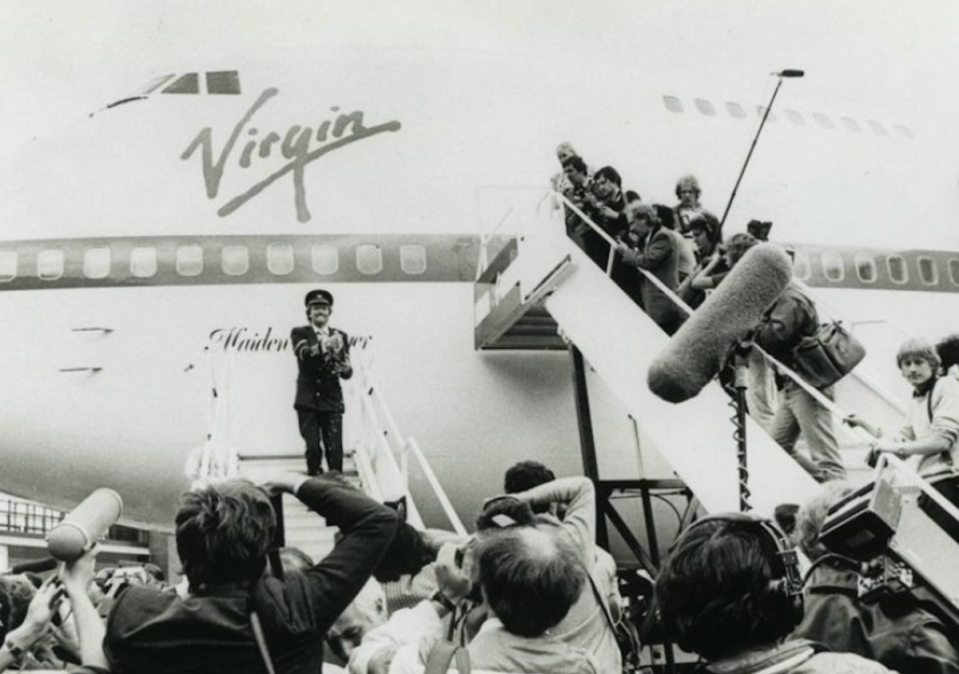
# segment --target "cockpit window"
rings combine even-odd
[[[151,93],[170,80],[174,77],[174,74],[167,74],[154,79],[146,87],[141,93],[141,95],[146,95]]]
[[[199,94],[199,78],[197,73],[188,73],[180,77],[162,91],[165,94]]]
[[[238,71],[217,71],[215,72],[207,72],[206,77],[207,93],[212,94],[241,94]]]

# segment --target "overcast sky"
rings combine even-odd
[[[564,63],[627,64],[655,50],[672,76],[705,79],[728,75],[728,61],[739,53],[776,56],[783,67],[803,67],[816,79],[803,85],[823,93],[922,109],[935,114],[954,109],[957,99],[956,73],[959,60],[954,34],[959,22],[958,3],[934,0],[911,4],[895,0],[795,2],[701,0],[697,2],[651,2],[606,0],[599,2],[488,0],[477,2],[424,1],[344,2],[159,1],[153,0],[4,0],[0,5],[0,144],[5,145],[42,132],[81,111],[95,109],[177,63],[228,65],[266,45],[278,52],[303,44],[332,46],[384,45],[429,47],[454,51],[482,50],[546,60],[543,68],[562,68]],[[717,36],[728,38],[716,49]]]
[[[468,59],[474,54],[517,63],[549,82],[568,71],[571,96],[589,92],[576,78],[619,79],[626,87],[650,78],[680,83],[686,90],[729,82],[761,99],[770,92],[769,71],[789,67],[806,69],[807,77],[798,85],[808,99],[834,102],[837,110],[882,108],[888,119],[920,120],[944,147],[959,147],[953,119],[959,100],[959,50],[955,45],[959,4],[950,0],[927,0],[920,4],[891,0],[788,2],[753,0],[606,0],[596,3],[566,0],[488,0],[468,2],[421,0],[272,2],[247,0],[205,1],[4,0],[0,5],[0,154],[7,158],[25,141],[67,128],[103,106],[133,92],[155,76],[173,71],[231,69],[258,59],[308,68],[303,57],[321,59],[345,50],[422,50],[441,60],[447,55]],[[959,172],[948,154],[935,167],[951,175]],[[540,82],[530,82],[531,106]]]

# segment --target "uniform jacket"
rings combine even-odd
[[[312,325],[294,327],[291,333],[291,342],[298,365],[296,396],[294,405],[296,409],[343,413],[345,409],[340,379],[349,379],[352,375],[349,357],[349,339],[346,332],[330,327],[330,335],[337,334],[343,339],[345,368],[340,374],[336,370],[337,360],[330,354],[311,355],[310,348],[320,343],[318,337]]]

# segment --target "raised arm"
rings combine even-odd
[[[513,496],[532,505],[544,505],[554,503],[562,503],[568,506],[562,525],[573,537],[578,549],[588,552],[589,567],[592,567],[593,560],[592,551],[595,544],[596,500],[593,482],[585,477],[576,476],[557,479]]]
[[[270,491],[291,493],[312,510],[325,518],[328,525],[340,527],[342,538],[327,556],[303,575],[304,590],[309,595],[301,600],[307,602],[318,630],[324,633],[356,595],[370,577],[394,537],[398,520],[396,512],[370,498],[357,489],[333,477],[323,476],[308,478],[298,474],[284,474],[271,479],[266,486]]]

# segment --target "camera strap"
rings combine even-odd
[[[268,674],[276,674],[269,652],[266,642],[261,622],[257,613],[253,611],[250,616],[251,625],[258,648]]]

